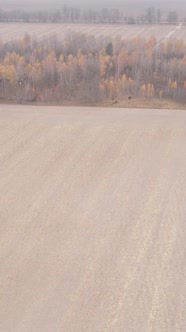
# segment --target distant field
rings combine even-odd
[[[62,37],[67,34],[75,32],[84,33],[88,35],[92,35],[96,37],[104,36],[105,37],[112,36],[110,37],[120,36],[126,39],[135,37],[139,36],[142,38],[148,38],[154,35],[158,41],[167,39],[172,38],[182,38],[186,40],[186,26],[171,26],[167,25],[163,26],[153,25],[136,25],[132,26],[126,25],[113,25],[79,24],[68,24],[60,23],[62,24],[42,23],[0,23],[0,39],[6,41],[14,39],[23,37],[25,33],[30,33],[28,34],[34,35],[40,38],[44,36],[49,36],[56,33],[58,37]]]
[[[152,110],[50,107],[0,105],[0,261],[0,332],[55,332],[59,331],[80,332],[112,332],[182,332],[186,331],[186,319],[185,310],[186,288],[185,278],[186,268],[185,246],[186,226],[185,220],[186,212],[185,204],[186,200],[186,112],[177,110]]]

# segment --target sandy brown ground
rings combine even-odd
[[[0,284],[0,331],[5,332],[101,332],[105,331],[130,332],[186,332],[186,240],[186,111],[108,109],[6,106],[0,105]]]

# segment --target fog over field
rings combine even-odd
[[[61,25],[61,23],[53,24],[52,26],[49,24],[43,24],[33,23],[31,26],[30,23],[22,23],[22,25],[15,23],[1,23],[0,38],[1,40],[8,41],[19,38],[23,38],[26,33],[36,36],[40,38],[57,34],[58,38],[64,39],[67,36],[75,32],[84,34],[88,36],[92,35],[96,38],[106,37],[109,38],[109,36],[115,38],[119,36],[128,40],[135,37],[139,37],[147,39],[151,37],[152,35],[156,38],[158,42],[165,41],[169,39],[174,40],[177,38],[181,38],[186,41],[186,26],[181,26],[177,27],[169,25],[161,26],[157,25],[153,25],[147,30],[145,25],[135,25],[127,26],[110,24],[109,26],[102,24],[97,25],[95,24],[90,24],[68,23]]]

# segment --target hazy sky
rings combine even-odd
[[[66,4],[70,6],[76,6],[90,8],[101,8],[105,7],[110,8],[122,8],[127,11],[132,11],[130,10],[137,11],[143,11],[150,6],[160,7],[165,10],[176,9],[180,12],[186,8],[186,0],[0,0],[0,7],[16,8],[29,9],[40,9],[59,8]]]
[[[135,0],[0,0],[0,4],[4,3],[2,4],[26,5],[30,3],[36,2],[39,4],[49,4],[53,5],[55,3],[59,5],[68,4],[72,4],[77,6],[82,4],[91,7],[97,5],[101,6],[105,5],[114,7],[121,6],[128,4],[132,3],[130,2],[137,3],[142,3],[148,5],[152,4],[156,4],[167,3],[167,2],[172,3],[177,3],[185,0]]]

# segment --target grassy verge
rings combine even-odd
[[[186,102],[178,102],[168,99],[156,99],[134,98],[130,101],[126,98],[127,99],[117,100],[108,100],[97,103],[81,103],[76,101],[52,102],[44,102],[22,103],[23,105],[44,106],[71,106],[76,107],[74,106],[83,107],[94,107],[127,108],[134,108],[155,109],[177,109],[186,110]],[[0,104],[11,104],[9,105],[20,104],[13,101],[6,101],[1,99]]]

